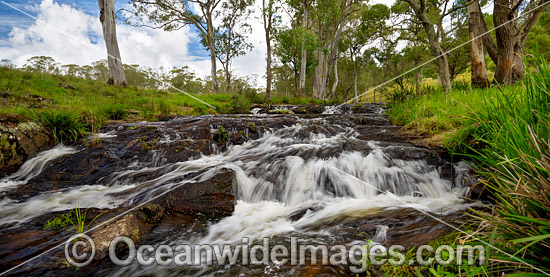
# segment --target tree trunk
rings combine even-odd
[[[305,44],[305,34],[303,40],[302,38],[301,53],[301,57],[300,76],[299,87],[299,91],[298,95],[301,97],[305,96],[306,71],[307,63],[307,50]],[[304,3],[304,16],[302,24],[302,26],[304,30],[305,31],[307,27],[308,15],[308,11]]]
[[[271,45],[270,40],[270,31],[266,31],[266,36],[267,54],[267,58],[266,63],[267,61],[266,70],[266,102],[272,101],[271,100],[271,93],[272,73],[271,63],[272,61]]]
[[[210,7],[206,7],[207,12],[205,17],[206,19],[207,27],[208,43],[210,55],[211,63],[211,71],[212,85],[212,89],[214,93],[218,93],[219,91],[219,87],[217,79],[216,55],[215,50],[214,32],[212,18],[212,14],[210,10]]]
[[[338,70],[338,58],[337,58],[334,64],[334,73],[335,79],[333,84],[331,93],[330,98],[330,100],[333,100],[335,96],[336,90],[338,86],[339,81]]]
[[[100,11],[100,21],[102,24],[103,33],[108,55],[108,63],[110,75],[108,82],[108,84],[121,85],[126,86],[127,84],[123,65],[118,45],[116,34],[116,26],[114,8],[114,0],[98,0],[98,3]]]
[[[425,4],[425,0],[420,0],[419,5],[417,2],[410,0],[404,0],[409,4],[413,10],[416,16],[421,22],[424,29],[427,35],[430,50],[432,55],[437,58],[439,81],[444,91],[451,91],[451,76],[447,56],[441,47],[440,42],[440,38],[435,30],[435,25],[430,20],[426,11]]]
[[[501,25],[510,20],[511,10],[508,0],[495,0],[493,17],[495,26],[503,26],[496,29],[496,37],[498,48],[497,66],[495,72],[495,82],[502,84],[512,84],[514,81],[512,76],[515,59],[514,54],[515,46],[517,43],[516,31],[512,22]]]
[[[530,1],[529,6],[525,9],[533,11],[522,21],[521,25],[516,21],[505,23],[516,17],[515,12],[517,11],[512,11],[512,6],[516,6],[517,1],[503,0],[494,0],[493,18],[496,29],[496,46],[489,34],[483,37],[483,43],[493,61],[497,66],[495,72],[494,82],[502,84],[512,84],[523,79],[525,69],[525,65],[521,57],[527,37],[532,28],[536,23],[545,6],[541,5],[547,0]],[[481,32],[486,32],[487,28],[481,13],[479,11],[482,28]]]
[[[480,9],[479,2],[475,0],[468,6],[469,22],[469,36],[471,40],[470,44],[471,46],[471,84],[473,88],[486,88],[488,85],[487,71],[485,63],[485,58],[482,38],[476,38],[481,35],[482,35],[480,17],[478,13]]]
[[[358,94],[357,83],[358,71],[358,67],[356,63],[356,59],[353,58],[353,53],[352,55],[352,62],[354,65],[353,77],[354,93],[354,103],[357,104],[358,102]]]
[[[443,90],[447,92],[451,90],[451,80],[448,61],[447,56],[444,52],[440,45],[439,40],[435,32],[433,24],[424,22],[423,24],[427,34],[431,51],[433,56],[437,57],[438,71],[440,85],[442,86]]]
[[[262,0],[263,14],[263,21],[266,40],[267,53],[266,66],[266,95],[265,102],[271,102],[271,93],[272,71],[271,64],[272,60],[271,45],[271,39],[272,17],[272,12],[273,0],[268,0],[268,6],[265,5],[266,0]]]
[[[316,99],[322,99],[326,92],[327,86],[327,80],[326,76],[328,64],[327,63],[328,58],[326,52],[322,50],[316,49],[316,55],[318,63],[315,69],[315,74],[313,84],[313,92],[312,97]]]
[[[316,55],[318,62],[315,73],[313,88],[313,97],[317,99],[325,99],[327,90],[328,89],[329,77],[333,63],[336,61],[338,54],[338,45],[342,31],[343,31],[341,26],[337,27],[333,36],[327,32],[325,35],[326,42],[325,47],[316,50]],[[325,51],[326,48],[329,51]]]
[[[226,88],[225,90],[227,94],[229,94],[231,82],[231,74],[229,70],[229,67],[227,67],[225,68],[226,84]]]
[[[299,97],[299,75],[298,71],[299,71],[295,63],[294,70],[294,98]]]

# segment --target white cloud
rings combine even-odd
[[[33,19],[31,24],[20,25],[14,22],[12,29],[7,38],[0,45],[0,57],[9,59],[19,66],[24,65],[29,57],[42,55],[49,56],[62,64],[74,64],[85,65],[107,57],[100,23],[97,17],[97,11],[84,11],[72,6],[57,3],[52,0],[43,0],[40,4],[33,7],[36,11],[38,20]],[[134,64],[156,68],[162,67],[166,68],[188,66],[201,77],[209,76],[210,72],[210,60],[206,57],[197,57],[190,54],[189,43],[198,41],[198,35],[188,27],[171,32],[143,27],[141,28],[118,24],[117,29],[117,35],[123,63]],[[251,76],[258,86],[265,86],[265,65],[266,51],[265,38],[261,16],[261,1],[256,1],[254,12],[248,23],[252,25],[252,31],[249,35],[249,42],[254,45],[254,49],[245,55],[234,59],[232,69],[235,74],[242,77]]]
[[[107,57],[101,27],[98,18],[68,5],[55,3],[51,0],[43,0],[38,7],[37,21],[27,27],[14,26],[0,50],[3,58],[8,58],[21,67],[29,57],[42,55],[49,56],[63,64],[88,64]],[[173,32],[144,28],[138,28],[125,25],[117,25],[117,36],[123,62],[127,64],[136,64],[156,68],[161,67],[168,68],[188,65],[200,75],[204,76],[209,73],[209,61],[202,58],[193,57],[188,54],[188,44],[192,39],[196,39],[196,35],[187,27]]]

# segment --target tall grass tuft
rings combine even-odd
[[[40,113],[35,113],[36,120],[45,126],[50,128],[53,136],[56,143],[66,143],[73,142],[87,133],[86,125],[81,122],[79,116],[74,113],[75,112],[60,110],[47,110]]]
[[[536,270],[526,265],[525,262],[544,271],[550,272],[550,210],[550,71],[547,62],[541,58],[535,58],[540,72],[526,75],[524,86],[520,86],[508,93],[499,94],[497,101],[487,101],[485,111],[473,117],[477,126],[475,139],[487,146],[471,155],[482,168],[488,169],[482,173],[488,181],[487,185],[494,191],[495,205],[493,211],[474,211],[473,215],[478,234],[482,234],[487,241],[492,241],[494,245],[512,256],[493,250],[491,256],[491,267],[500,274],[507,271],[532,272]]]
[[[88,209],[84,209],[79,206],[78,203],[75,203],[75,207],[73,208],[72,213],[74,216],[74,221],[72,217],[70,220],[71,224],[75,227],[76,232],[79,234],[85,233],[89,227],[97,218],[103,214],[104,213],[99,214],[86,224],[86,221]]]

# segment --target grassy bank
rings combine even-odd
[[[256,93],[247,93],[243,95],[211,94],[190,94],[215,107],[214,109],[182,93],[165,90],[149,89],[134,87],[109,86],[102,82],[69,76],[53,75],[8,68],[0,68],[0,114],[20,114],[51,128],[54,135],[58,141],[72,141],[90,131],[96,131],[106,124],[108,120],[145,121],[155,121],[165,116],[215,114],[238,113],[247,113],[253,103],[261,103],[264,99],[264,95]],[[304,98],[274,97],[271,103],[292,104],[325,103],[322,101]]]
[[[514,272],[531,272],[550,271],[550,259],[546,256],[550,251],[550,71],[547,61],[537,58],[538,73],[527,74],[524,82],[512,87],[496,87],[485,90],[456,90],[449,93],[435,92],[422,96],[408,98],[391,103],[390,116],[394,123],[401,124],[425,136],[434,138],[452,151],[463,153],[480,167],[479,173],[486,182],[486,186],[493,191],[495,206],[483,211],[472,211],[472,220],[469,225],[473,235],[503,251],[492,249],[487,272],[493,274],[500,274]]]

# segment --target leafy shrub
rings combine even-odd
[[[232,102],[232,113],[240,114],[244,114],[249,113],[251,105],[251,102],[246,96],[240,95],[238,96],[233,97]]]
[[[392,90],[390,90],[387,94],[388,100],[391,102],[402,102],[411,97],[414,95],[414,90],[411,88],[404,87],[406,88],[399,88]]]
[[[70,226],[74,216],[73,215],[72,210],[67,213],[57,216],[50,220],[48,220],[44,227],[44,229],[50,229],[48,230],[55,229]]]
[[[79,116],[72,111],[56,110],[49,110],[39,113],[35,113],[38,121],[44,126],[50,128],[55,141],[57,143],[65,142],[68,143],[76,141],[79,138],[87,134],[87,129],[85,124],[81,122]]]

